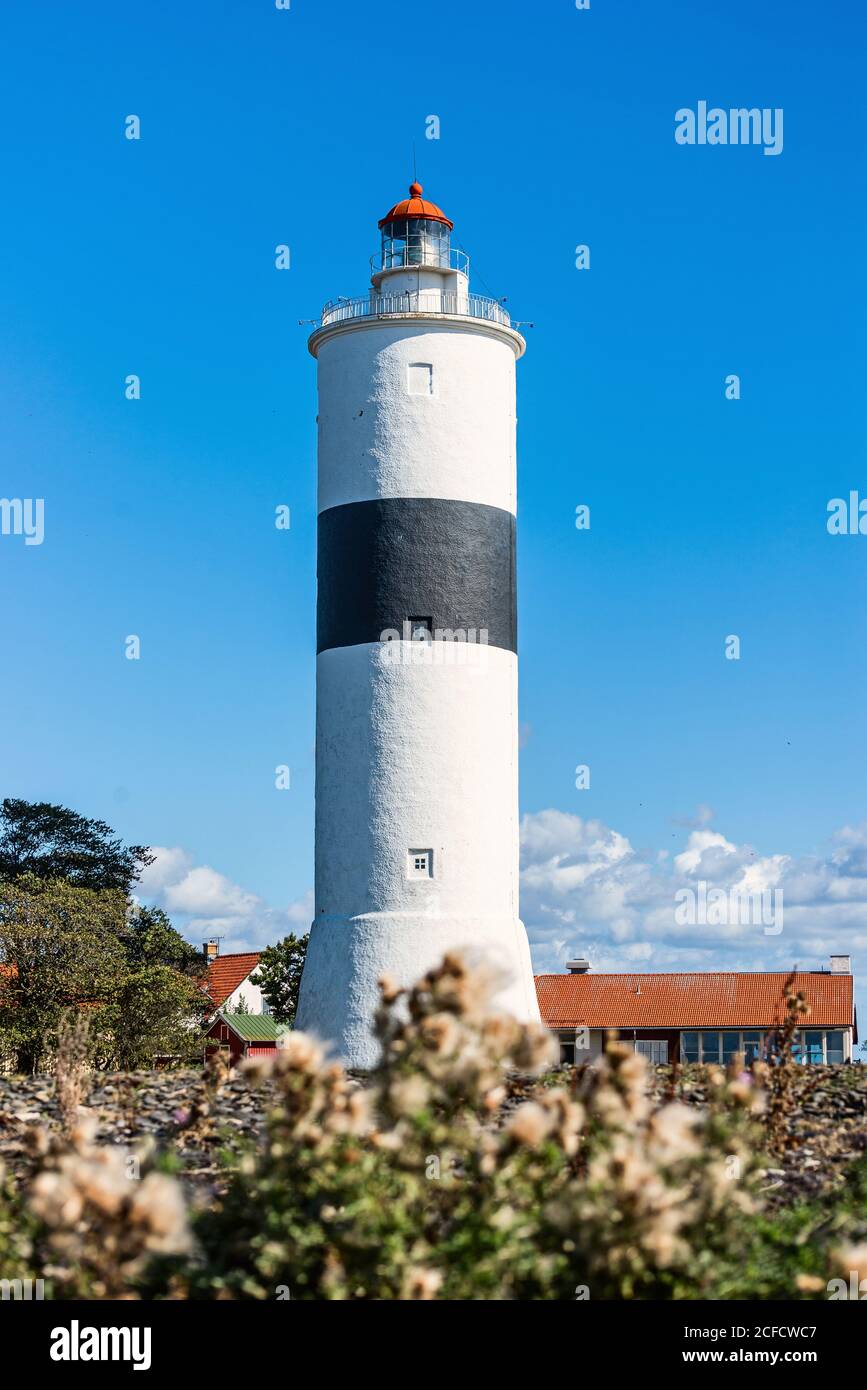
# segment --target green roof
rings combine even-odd
[[[248,1042],[276,1042],[279,1032],[284,1031],[284,1025],[278,1025],[272,1015],[221,1013],[220,1016],[226,1024],[231,1027],[239,1037]]]

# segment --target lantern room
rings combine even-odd
[[[429,266],[450,269],[450,235],[454,225],[437,205],[424,199],[422,186],[415,182],[409,188],[409,198],[397,203],[379,222],[382,238],[381,270],[411,266]]]
[[[452,222],[436,204],[424,198],[422,185],[414,181],[409,187],[409,197],[395,204],[378,223],[381,234],[381,250],[371,261],[373,286],[381,293],[391,296],[421,291],[429,300],[431,291],[457,301],[466,297],[469,259],[465,253],[451,247]],[[388,280],[387,288],[381,283]]]

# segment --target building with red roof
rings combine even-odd
[[[851,1061],[858,1033],[849,956],[833,956],[828,970],[787,972],[591,973],[587,960],[568,962],[567,973],[536,976],[536,988],[542,1019],[560,1040],[562,1061],[578,1062],[600,1056],[610,1030],[654,1063],[711,1061],[725,1063],[739,1051],[750,1061],[773,1050],[775,1034],[787,1020],[786,998],[801,992],[810,1010],[794,1037],[794,1055],[804,1063],[839,1063]]]
[[[212,1002],[214,1009],[231,1013],[241,1005],[251,1014],[258,1015],[268,1014],[269,1009],[259,986],[251,982],[250,977],[256,970],[260,959],[260,952],[248,952],[219,954],[219,944],[215,939],[204,943],[203,948],[207,964],[202,986]]]

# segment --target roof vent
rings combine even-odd
[[[832,975],[847,974],[851,974],[850,955],[832,955],[830,958],[830,971]]]
[[[569,972],[575,974],[583,974],[588,972],[590,968],[590,964],[589,960],[582,958],[566,961],[566,967]]]

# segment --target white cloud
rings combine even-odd
[[[723,969],[786,969],[796,962],[806,969],[825,963],[832,952],[867,953],[867,824],[839,830],[827,855],[796,858],[782,853],[760,854],[753,846],[736,844],[722,833],[692,824],[684,849],[669,861],[663,851],[637,852],[625,836],[600,822],[545,809],[522,819],[521,905],[537,970],[562,970],[565,959],[586,954],[598,970],[630,969],[640,962],[656,970]],[[703,881],[709,886],[746,894],[776,889],[783,893],[783,932],[766,936],[760,924],[684,925],[676,920],[677,892]]]
[[[192,858],[180,848],[153,847],[151,852],[155,857],[154,863],[144,869],[140,877],[138,887],[141,896],[149,897],[157,894],[167,885],[179,882],[192,866]]]
[[[677,868],[684,874],[694,873],[701,869],[703,859],[706,851],[720,849],[725,856],[736,852],[736,847],[720,833],[701,830],[693,830],[688,839],[687,849],[676,856],[674,861]],[[708,855],[709,862],[719,862],[719,855]]]
[[[141,873],[136,896],[165,909],[188,940],[199,941],[209,936],[220,936],[222,952],[262,948],[293,931],[297,934],[308,929],[313,915],[313,897],[312,890],[283,910],[269,907],[263,899],[207,865],[194,865],[191,856],[181,848],[154,847],[155,862]]]
[[[196,917],[232,918],[249,916],[257,907],[260,901],[255,895],[244,890],[223,875],[205,865],[189,869],[178,882],[167,884],[164,889],[165,906],[167,911],[180,913]]]

